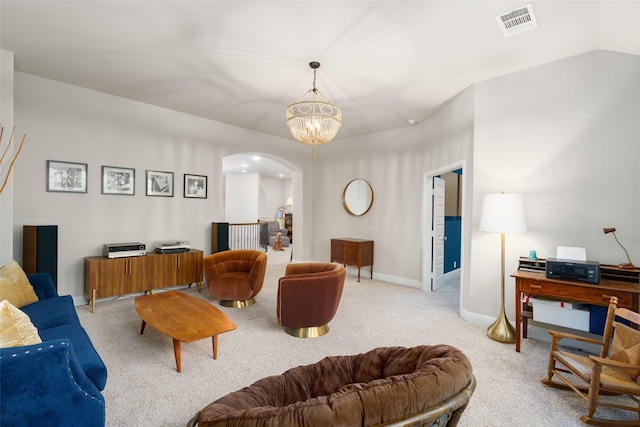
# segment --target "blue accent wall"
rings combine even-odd
[[[457,216],[445,216],[444,233],[447,238],[444,243],[444,273],[460,268],[461,256],[461,217]]]

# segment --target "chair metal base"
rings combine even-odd
[[[254,298],[250,298],[252,299],[244,300],[220,300],[219,304],[222,306],[232,308],[244,308],[252,305],[256,302]]]
[[[285,327],[284,331],[288,334],[298,338],[313,338],[322,336],[329,332],[329,327],[327,323],[325,325],[313,327],[307,327],[295,328]]]

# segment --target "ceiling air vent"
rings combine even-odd
[[[522,32],[533,29],[537,27],[537,23],[531,3],[524,6],[495,17],[505,37],[509,37]]]

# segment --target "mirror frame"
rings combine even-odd
[[[342,197],[342,201],[343,207],[348,214],[355,216],[361,216],[366,214],[371,208],[373,204],[374,200],[374,192],[372,187],[370,183],[366,180],[357,178],[349,182],[345,187],[343,191]],[[353,212],[349,207],[346,200],[346,193],[350,186],[359,181],[364,182],[367,186],[369,190],[371,198],[370,203],[362,213],[358,214]]]

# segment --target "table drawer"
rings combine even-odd
[[[521,292],[533,295],[539,295],[579,302],[601,305],[608,305],[611,296],[616,296],[620,307],[632,308],[632,294],[621,290],[600,288],[595,285],[591,287],[584,286],[584,283],[577,286],[538,281],[530,279],[519,279],[519,287]]]

